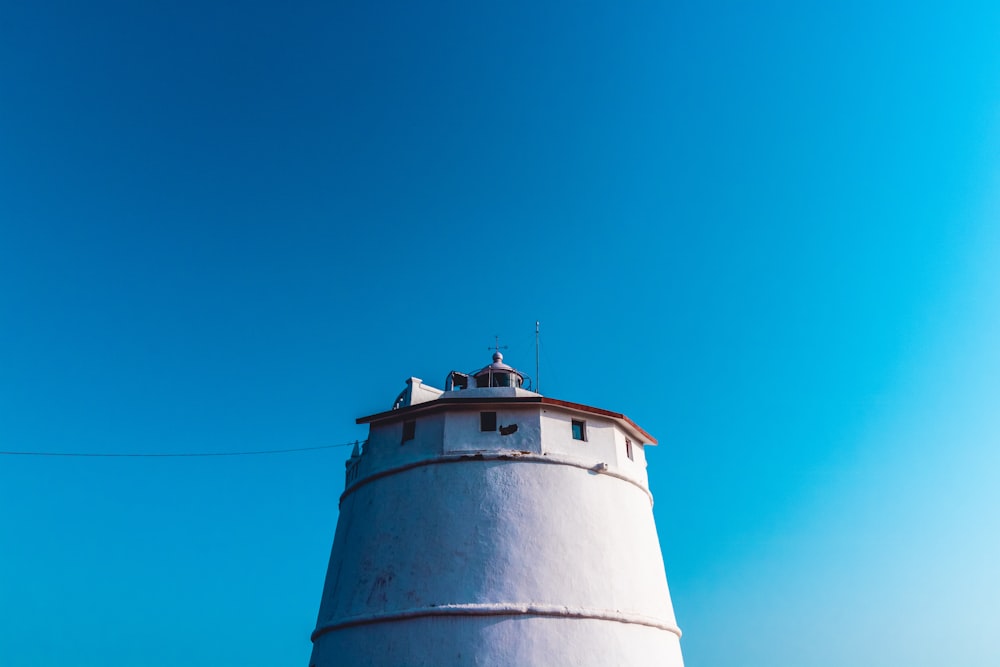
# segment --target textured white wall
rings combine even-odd
[[[444,435],[444,452],[450,452],[510,450],[541,453],[541,439],[539,413],[538,407],[507,407],[500,405],[494,407],[451,411],[447,413]],[[480,432],[480,413],[487,410],[497,412],[497,432]],[[499,426],[517,424],[518,430],[513,434],[504,436],[499,433]]]
[[[374,424],[370,429],[368,442],[360,463],[360,475],[361,479],[383,470],[405,464],[436,457],[441,454],[446,416],[442,413],[424,415],[414,420],[416,422],[414,439],[403,443],[402,438],[404,420]]]
[[[413,405],[430,401],[440,398],[444,391],[423,383],[420,378],[411,377],[406,381],[409,386],[409,396],[406,405]]]
[[[436,458],[443,453],[455,455],[494,451],[526,452],[570,460],[589,467],[606,463],[610,472],[623,475],[645,487],[648,483],[644,448],[633,440],[633,461],[626,457],[625,439],[630,436],[610,420],[548,407],[499,404],[493,407],[474,406],[466,408],[458,405],[447,411],[414,416],[416,437],[412,440],[402,443],[403,423],[408,418],[372,424],[364,456],[359,463],[358,480],[398,467]],[[498,425],[518,424],[517,432],[506,437],[498,432],[480,432],[480,411],[496,411]],[[572,439],[571,423],[574,418],[586,421],[587,441]]]
[[[614,434],[616,458],[618,468],[622,473],[640,480],[643,485],[648,485],[647,464],[644,445],[640,444],[633,438],[616,427]],[[631,460],[627,457],[625,441],[627,437],[632,443],[633,456]]]
[[[521,438],[479,432],[479,410],[454,410],[418,418],[415,439],[401,446],[402,422],[374,424],[358,482],[344,495],[315,637],[313,663],[320,667],[331,665],[682,665],[678,637],[645,480],[645,464],[637,444],[634,463],[624,457],[624,436],[613,422],[588,418],[588,442],[571,439],[570,414],[551,407],[497,408],[499,423],[517,422]],[[601,461],[609,464],[608,474],[588,469]]]
[[[570,413],[557,409],[547,407],[542,410],[541,421],[543,444],[544,451],[553,453],[580,454],[610,463],[614,462],[616,458],[613,433],[614,425],[608,421],[590,415],[586,416]],[[572,439],[572,420],[579,420],[586,422],[586,442]]]
[[[586,415],[550,407],[541,410],[540,423],[543,452],[548,455],[559,455],[587,462],[591,465],[607,463],[609,471],[623,475],[646,487],[648,480],[644,447],[612,421],[593,415]],[[572,436],[572,420],[585,421],[587,441],[574,440]],[[633,459],[629,460],[626,454],[625,439],[630,438],[633,444]]]
[[[330,665],[357,667],[446,667],[472,665],[495,667],[615,667],[642,666],[671,667],[681,664],[679,642],[676,635],[640,625],[621,625],[614,634],[607,632],[604,621],[579,619],[569,622],[560,619],[526,616],[495,616],[491,617],[438,617],[410,619],[404,622],[381,624],[352,628],[350,632],[331,633],[317,643],[310,664],[319,667]]]

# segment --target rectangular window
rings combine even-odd
[[[629,460],[634,460],[633,455],[633,451],[631,439],[625,438],[626,453]]]
[[[404,443],[415,438],[415,421],[405,421],[403,424],[402,443]]]
[[[480,428],[481,432],[489,432],[496,431],[497,427],[497,419],[496,412],[481,412],[480,415],[481,419]]]
[[[586,440],[586,433],[585,422],[577,420],[572,420],[572,439],[584,441]]]

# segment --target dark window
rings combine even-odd
[[[403,423],[402,442],[404,443],[410,440],[413,440],[415,436],[415,421],[406,421]]]
[[[631,440],[626,438],[625,443],[627,456],[630,460],[634,460],[633,455],[633,451],[632,444]]]
[[[480,428],[482,432],[496,431],[497,427],[497,421],[496,412],[480,412],[481,421]]]
[[[572,438],[577,440],[586,441],[586,430],[584,421],[572,420]]]
[[[506,387],[511,386],[510,374],[506,372],[496,371],[476,378],[477,387]]]
[[[462,390],[468,388],[469,376],[456,371],[452,371],[449,376],[452,386],[452,390]]]

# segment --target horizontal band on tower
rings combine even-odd
[[[585,470],[595,474],[616,478],[631,484],[644,492],[653,506],[653,497],[648,488],[634,479],[620,473],[607,469],[602,469],[599,464],[587,464],[578,460],[564,457],[522,453],[510,450],[504,452],[482,452],[442,455],[435,458],[411,462],[376,472],[355,482],[341,494],[339,502],[361,487],[376,480],[412,469],[431,465],[483,461],[499,461],[563,465]]]
[[[359,615],[345,618],[329,624],[318,626],[311,636],[313,642],[322,635],[334,631],[357,626],[435,616],[532,616],[597,620],[639,625],[666,631],[681,637],[681,631],[676,625],[655,617],[618,611],[551,605],[520,603],[476,603],[472,604],[453,604],[410,609],[393,612],[387,612]]]

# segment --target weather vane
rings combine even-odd
[[[501,349],[505,350],[508,349],[508,346],[499,346],[499,337],[497,334],[495,337],[495,345],[486,348],[490,350],[494,350],[498,353]]]

